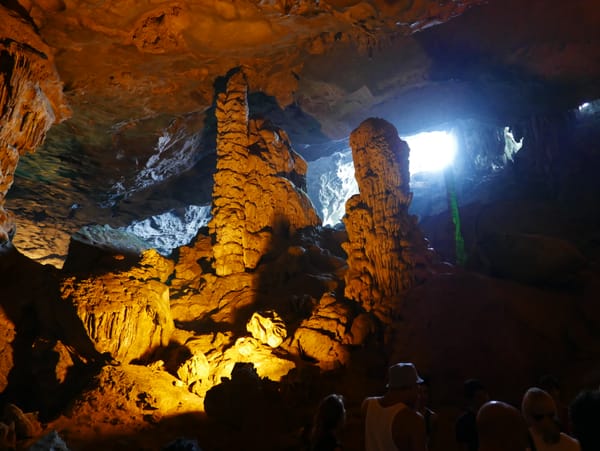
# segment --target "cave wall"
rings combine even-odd
[[[4,6],[0,6],[0,14],[3,18],[0,27],[0,102],[0,121],[4,124],[0,128],[0,244],[6,244],[15,233],[15,224],[11,213],[5,209],[5,197],[14,180],[14,175],[20,156],[28,152],[32,152],[43,143],[47,132],[52,125],[60,122],[70,116],[62,91],[62,84],[53,62],[51,50],[38,36],[31,25],[8,11]]]

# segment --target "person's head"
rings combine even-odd
[[[522,412],[527,424],[539,434],[546,443],[557,443],[560,438],[560,428],[557,419],[557,411],[554,399],[545,391],[537,387],[532,387],[526,391],[522,401]]]
[[[345,411],[344,400],[342,396],[337,394],[330,394],[321,400],[315,414],[312,435],[314,440],[326,433],[332,432],[341,427],[345,421]]]
[[[528,446],[528,439],[527,426],[518,409],[506,403],[499,401],[489,401],[482,405],[477,415],[477,426],[479,438],[479,451],[525,451]]]
[[[477,412],[482,405],[489,401],[489,395],[485,387],[480,380],[476,379],[469,379],[464,382],[464,397],[468,406],[473,410]]]
[[[387,388],[389,393],[411,407],[415,407],[419,396],[419,384],[423,382],[423,380],[418,373],[413,363],[403,362],[390,366],[388,370],[388,381]]]
[[[571,403],[569,409],[569,414],[571,421],[573,435],[579,440],[582,451],[595,451],[600,450],[600,390],[584,390],[577,395]]]

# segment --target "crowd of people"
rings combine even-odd
[[[428,405],[429,381],[422,379],[413,363],[398,363],[389,367],[385,394],[379,396],[367,397],[362,404],[361,411],[364,427],[364,450],[369,451],[426,451],[430,449],[456,449],[462,451],[600,451],[600,389],[581,391],[568,406],[561,403],[559,382],[552,376],[543,376],[537,385],[525,391],[520,407],[497,400],[491,400],[484,384],[475,378],[464,382],[465,411],[456,419],[454,448],[438,444],[433,444],[438,416]],[[332,394],[325,397],[318,406],[313,423],[309,449],[313,451],[341,451],[345,448],[342,439],[346,416],[344,398],[338,394]]]

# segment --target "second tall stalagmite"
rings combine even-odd
[[[365,310],[374,313],[383,323],[389,323],[399,307],[402,293],[412,285],[414,277],[415,251],[419,252],[427,248],[414,217],[409,215],[408,210],[412,197],[409,186],[409,149],[407,144],[400,139],[394,126],[382,119],[372,118],[367,120],[351,133],[350,139],[359,194],[353,196],[346,202],[346,215],[343,220],[348,234],[348,241],[343,246],[348,255],[349,269],[345,277],[345,296],[358,302]]]

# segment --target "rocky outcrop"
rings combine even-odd
[[[31,25],[0,6],[0,87],[0,160],[0,244],[7,243],[15,233],[15,224],[11,214],[4,209],[5,197],[13,182],[14,175],[20,156],[28,152],[33,152],[44,141],[47,131],[52,125],[65,119],[69,114],[62,92],[62,84],[55,69],[50,49],[33,30]]]
[[[367,311],[371,311],[383,322],[389,322],[400,305],[400,295],[412,285],[417,252],[425,252],[426,245],[416,223],[416,218],[409,215],[408,208],[412,198],[409,187],[408,145],[400,139],[394,126],[382,119],[371,118],[365,121],[352,132],[350,139],[359,194],[353,196],[346,202],[346,215],[343,219],[348,235],[348,242],[342,245],[347,254],[349,269],[345,277],[346,285],[345,296],[356,301]]]
[[[273,348],[280,346],[287,336],[287,332],[285,324],[276,312],[272,311],[268,311],[266,312],[255,312],[247,324],[246,329],[253,337],[261,342],[261,343],[266,344]]]
[[[140,262],[129,270],[81,278],[73,276],[63,280],[61,290],[63,301],[73,305],[80,320],[98,351],[102,353],[109,353],[115,359],[125,363],[146,358],[157,348],[167,345],[174,328],[169,302],[169,289],[165,283],[174,266],[152,249],[144,253]]]
[[[51,427],[59,430],[76,426],[82,430],[94,429],[94,441],[107,436],[112,432],[129,434],[158,422],[162,419],[179,415],[197,413],[201,406],[201,399],[187,390],[177,379],[165,372],[143,366],[123,364],[119,366],[104,366],[92,382],[73,402],[65,416],[61,416],[51,423]],[[91,448],[90,444],[75,443],[75,438],[70,438],[69,445],[74,447]],[[94,421],[90,422],[91,417]]]
[[[320,299],[319,304],[314,310],[309,318],[303,321],[295,332],[292,342],[292,347],[298,349],[300,356],[314,360],[321,370],[328,371],[349,364],[350,350],[347,344],[354,344],[350,331],[353,315],[351,306],[346,303],[337,300],[331,293],[327,293]]]
[[[16,335],[16,326],[14,322],[7,314],[2,306],[0,306],[0,329],[4,331],[0,336],[0,354],[2,357],[0,360],[0,393],[4,391],[8,385],[8,376],[13,366],[14,360],[14,352],[12,345]]]
[[[255,269],[261,259],[276,247],[278,237],[287,237],[302,227],[317,225],[321,222],[304,190],[307,164],[293,151],[286,133],[261,121],[250,121],[248,116],[247,83],[243,71],[237,70],[229,78],[226,92],[219,95],[217,103],[217,171],[214,178],[212,218],[208,228],[214,236],[214,267],[217,275],[224,276]]]

